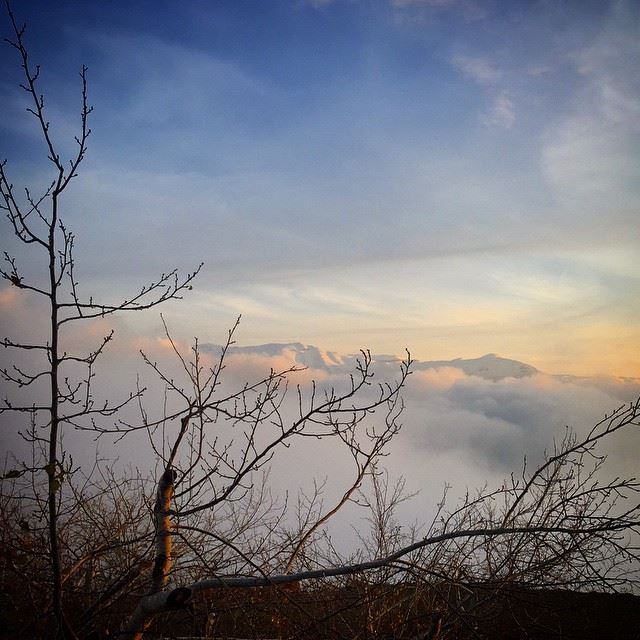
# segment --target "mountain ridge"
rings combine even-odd
[[[488,353],[482,356],[474,358],[459,357],[447,360],[413,360],[412,371],[424,371],[451,368],[457,369],[468,375],[496,382],[509,378],[521,379],[541,374],[566,383],[589,383],[597,380],[601,382],[611,381],[617,384],[640,385],[640,377],[604,375],[581,376],[570,374],[550,374],[542,371],[531,365],[514,359],[503,357],[495,353]],[[302,367],[333,372],[341,371],[350,372],[356,359],[361,354],[342,354],[299,342],[288,342],[240,346],[234,345],[227,350],[230,355],[255,355],[269,358],[283,357]],[[403,359],[397,355],[383,354],[372,354],[373,363],[379,367],[395,366]],[[222,346],[212,343],[201,344],[202,351],[212,353],[221,351]]]
[[[271,343],[243,346],[231,346],[228,350],[229,355],[242,354],[275,357],[283,356],[291,359],[295,363],[313,369],[329,370],[345,367],[351,368],[358,354],[341,355],[333,351],[325,351],[313,345],[308,345],[298,342]],[[515,378],[530,377],[540,372],[535,367],[519,361],[502,357],[494,353],[489,353],[477,358],[455,358],[450,360],[414,361],[413,370],[418,371],[445,368],[456,368],[469,375],[495,381],[511,377]],[[396,364],[402,359],[397,356],[384,354],[371,355],[375,364],[382,365]],[[204,344],[200,346],[204,352],[215,352],[223,347],[215,344]]]

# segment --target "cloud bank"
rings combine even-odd
[[[486,474],[495,477],[519,470],[525,456],[535,462],[563,436],[567,426],[582,434],[608,412],[640,396],[640,379],[607,377],[581,377],[547,374],[525,363],[489,354],[480,358],[415,362],[405,393],[406,409],[403,418],[404,427],[396,442],[405,453],[411,451],[416,463],[421,459],[435,459],[455,455],[461,462],[461,473],[466,465],[474,469],[474,475]],[[290,365],[305,367],[305,380],[314,379],[322,386],[340,386],[354,367],[357,355],[343,355],[298,343],[231,348],[229,366],[240,379],[247,372],[256,373],[256,362],[267,372],[267,365],[275,368]],[[398,368],[398,359],[393,356],[374,356],[374,367],[379,381],[392,379]],[[204,344],[203,349],[210,354],[216,353],[218,347]]]

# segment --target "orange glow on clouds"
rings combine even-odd
[[[3,307],[8,306],[12,306],[16,305],[19,299],[18,292],[15,287],[11,286],[0,289],[0,303]]]

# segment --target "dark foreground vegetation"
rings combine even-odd
[[[94,340],[111,316],[154,308],[189,292],[200,267],[182,276],[174,269],[114,302],[81,292],[74,257],[74,235],[61,220],[63,197],[85,156],[90,135],[87,70],[81,69],[80,120],[72,158],[63,158],[55,142],[38,87],[40,68],[29,60],[24,28],[7,5],[11,36],[8,41],[18,58],[30,112],[40,135],[51,180],[39,189],[14,189],[6,159],[0,162],[0,208],[5,214],[15,254],[7,252],[0,273],[12,295],[25,297],[37,309],[30,334],[5,336],[0,343],[9,363],[0,368],[3,385],[2,424],[22,444],[6,455],[0,479],[0,632],[5,638],[128,639],[186,636],[266,638],[506,638],[637,637],[638,599],[628,595],[639,587],[640,486],[636,479],[608,473],[604,451],[610,441],[640,427],[640,400],[617,408],[589,430],[569,431],[534,465],[526,465],[496,488],[486,487],[452,505],[443,497],[431,522],[407,531],[394,520],[395,508],[407,498],[402,481],[390,482],[381,463],[401,427],[402,391],[411,372],[411,356],[398,363],[397,380],[375,384],[373,358],[364,350],[348,378],[334,387],[297,386],[295,366],[238,384],[228,378],[228,357],[235,326],[216,359],[200,352],[196,340],[190,354],[179,348],[165,324],[165,340],[173,364],[140,354],[149,382],[161,389],[151,398],[140,381],[115,400],[96,384],[96,368],[114,338],[113,330]],[[269,469],[282,463],[282,453],[306,441],[328,446],[327,472],[340,460],[345,466],[337,476],[345,480],[337,495],[326,493],[322,481],[284,503],[269,492]],[[354,501],[369,515],[359,550],[346,556],[325,532],[329,520]],[[123,469],[101,458],[98,442],[118,457],[119,447],[137,447],[150,462],[145,470]],[[74,459],[74,449],[91,455]]]
[[[422,586],[412,585],[371,588],[357,584],[334,590],[323,587],[316,591],[300,592],[289,599],[274,593],[256,594],[251,607],[247,607],[247,594],[230,594],[216,601],[203,602],[200,616],[182,621],[173,630],[176,636],[196,635],[194,628],[204,637],[207,630],[203,624],[209,611],[210,633],[216,638],[314,638],[332,640],[337,638],[364,639],[403,639],[428,638],[518,640],[526,638],[533,640],[628,640],[640,637],[640,597],[626,594],[581,593],[559,590],[503,589],[496,592],[488,586],[463,590],[446,585]],[[200,626],[193,626],[194,621],[200,622]]]
[[[559,590],[541,590],[509,589],[493,592],[488,587],[462,591],[441,585],[431,587],[399,586],[374,589],[355,584],[341,589],[320,588],[316,591],[302,592],[288,597],[270,592],[253,594],[231,593],[216,600],[203,599],[195,605],[194,615],[188,614],[168,627],[175,636],[201,635],[206,638],[304,638],[330,640],[339,638],[401,640],[432,638],[436,639],[555,640],[630,640],[640,638],[640,597],[626,594],[581,593]]]
[[[303,588],[298,585],[280,588],[227,589],[220,592],[199,594],[184,608],[158,616],[146,633],[149,638],[256,639],[298,639],[329,640],[342,639],[425,640],[429,639],[490,640],[631,640],[640,638],[640,597],[631,594],[585,593],[556,589],[530,589],[486,584],[473,587],[463,587],[442,583],[405,583],[386,585],[373,585],[355,578],[342,586],[318,584]],[[3,578],[11,580],[12,589],[3,589],[0,620],[0,638],[51,638],[51,615],[34,615],[33,610],[25,607],[35,585],[15,575],[10,562],[3,558]],[[96,630],[85,636],[91,640],[118,638],[119,623],[129,612],[134,601],[128,597],[117,606],[101,613],[94,622]],[[79,596],[69,607],[71,623],[80,625],[88,602]]]

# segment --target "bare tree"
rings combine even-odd
[[[63,327],[123,312],[149,310],[188,291],[201,266],[181,279],[176,270],[165,273],[128,298],[114,302],[81,297],[75,272],[74,237],[61,220],[61,200],[84,159],[90,134],[86,66],[81,69],[81,112],[76,152],[67,165],[57,149],[46,115],[45,102],[37,87],[41,68],[31,63],[24,39],[25,29],[6,5],[14,36],[7,41],[19,56],[25,81],[20,85],[32,102],[28,110],[39,128],[53,173],[52,182],[36,195],[26,188],[23,199],[18,196],[8,176],[7,160],[0,163],[0,190],[3,208],[16,238],[29,248],[44,253],[48,266],[42,282],[25,278],[18,258],[5,252],[5,267],[0,270],[1,277],[25,294],[43,298],[49,310],[48,330],[40,342],[30,343],[8,337],[1,339],[4,349],[40,355],[39,363],[28,367],[16,362],[0,371],[5,382],[21,390],[35,389],[40,381],[47,381],[43,402],[17,402],[7,397],[0,412],[26,415],[29,425],[22,436],[32,444],[33,459],[5,472],[5,480],[27,475],[34,490],[32,509],[45,519],[51,578],[51,603],[59,631],[64,638],[76,637],[64,608],[64,590],[83,567],[93,565],[97,556],[120,545],[128,547],[131,558],[133,541],[123,542],[122,533],[136,528],[142,505],[134,500],[132,516],[121,527],[98,527],[108,540],[97,544],[76,545],[71,558],[61,546],[63,530],[82,529],[81,521],[96,527],[94,508],[106,490],[112,496],[111,505],[123,499],[116,495],[121,485],[114,476],[101,478],[107,488],[95,486],[94,474],[83,474],[66,453],[61,440],[68,429],[85,430],[98,435],[111,432],[123,437],[142,429],[148,434],[162,467],[152,511],[154,558],[146,584],[146,593],[127,628],[138,636],[157,609],[152,596],[163,595],[174,567],[176,534],[194,558],[198,553],[184,532],[200,533],[233,548],[233,542],[197,528],[198,515],[246,499],[253,489],[254,475],[271,461],[277,450],[296,437],[334,438],[350,451],[357,469],[355,480],[336,506],[307,527],[290,547],[289,569],[313,533],[349,499],[368,467],[398,430],[399,394],[409,372],[410,359],[403,365],[398,383],[381,386],[375,399],[361,398],[372,382],[371,356],[364,352],[345,391],[312,389],[308,398],[297,388],[298,415],[288,422],[281,411],[289,376],[296,368],[276,372],[219,398],[225,356],[232,343],[233,329],[215,367],[204,368],[196,342],[193,360],[188,363],[171,342],[191,388],[183,389],[143,353],[144,361],[154,370],[166,390],[183,404],[173,413],[149,422],[144,411],[138,425],[116,418],[122,409],[141,401],[145,388],[137,388],[120,401],[97,403],[92,386],[97,363],[114,336],[111,330],[89,354],[70,353],[63,341]],[[146,560],[139,557],[137,566],[128,567],[123,575],[109,575],[114,584],[107,585],[88,609],[95,610],[119,588],[129,588]],[[379,407],[386,407],[386,417],[379,432],[372,427],[360,435],[362,422]],[[176,606],[185,590],[169,591],[164,607]],[[148,529],[136,537],[135,545],[148,538]],[[46,487],[39,482],[39,475],[46,474]],[[218,434],[219,422],[230,428]],[[73,484],[74,475],[84,490]],[[191,524],[180,524],[187,517]]]
[[[169,392],[181,400],[183,407],[169,416],[162,415],[157,421],[144,420],[138,425],[118,423],[112,429],[123,436],[144,428],[151,440],[158,434],[158,444],[154,448],[162,461],[162,471],[158,483],[154,508],[155,532],[155,559],[147,594],[140,602],[125,631],[133,637],[140,637],[154,614],[185,602],[197,588],[189,585],[168,589],[176,555],[172,547],[177,533],[188,546],[190,531],[220,541],[222,537],[214,527],[208,529],[192,524],[204,512],[215,513],[218,508],[242,498],[254,488],[254,475],[272,461],[279,449],[300,438],[333,439],[348,451],[356,464],[355,480],[334,506],[303,526],[298,537],[270,552],[277,555],[261,567],[256,559],[236,548],[240,560],[262,576],[265,585],[278,584],[268,577],[279,556],[288,555],[284,568],[287,583],[296,582],[300,573],[291,573],[294,561],[315,531],[343,506],[360,484],[367,470],[383,453],[385,447],[399,430],[398,418],[403,408],[399,394],[409,374],[410,359],[401,364],[400,378],[394,383],[380,385],[376,396],[368,400],[362,394],[372,384],[371,356],[364,351],[345,390],[327,388],[321,391],[314,386],[306,397],[298,386],[295,390],[295,416],[288,416],[284,403],[287,393],[287,377],[297,370],[272,371],[263,379],[230,393],[218,393],[228,351],[232,344],[233,328],[215,366],[205,368],[196,343],[190,362],[184,359],[168,332],[166,336],[180,361],[190,388],[181,386],[145,355],[145,361],[165,383]],[[375,409],[384,409],[380,426],[365,422]],[[211,573],[211,567],[205,560],[200,573]],[[233,542],[221,540],[233,549]]]
[[[52,601],[57,623],[64,636],[73,636],[66,622],[62,602],[62,585],[64,574],[58,537],[58,522],[62,481],[75,471],[60,447],[63,429],[81,419],[97,419],[111,416],[140,394],[141,390],[114,404],[95,405],[91,388],[95,365],[113,336],[111,331],[88,355],[67,353],[60,341],[63,326],[126,311],[138,311],[152,308],[168,300],[181,297],[201,267],[181,279],[175,270],[144,286],[130,298],[115,302],[99,301],[80,297],[74,270],[74,236],[65,226],[60,216],[61,198],[74,178],[85,156],[90,130],[87,122],[93,108],[88,105],[86,67],[81,68],[81,113],[76,152],[67,163],[61,156],[54,142],[46,115],[44,99],[37,87],[41,68],[31,63],[24,41],[25,26],[19,26],[8,4],[7,9],[13,30],[13,38],[6,40],[17,52],[22,66],[24,81],[20,86],[31,99],[30,112],[39,127],[53,174],[51,182],[38,194],[25,189],[24,198],[18,197],[8,176],[6,159],[0,163],[0,179],[1,207],[6,213],[16,238],[30,249],[44,253],[47,261],[46,279],[33,283],[24,277],[17,259],[5,252],[5,267],[0,270],[0,275],[14,287],[45,300],[49,310],[49,328],[40,343],[26,343],[6,337],[1,341],[5,349],[34,352],[41,356],[42,367],[30,370],[15,365],[1,370],[3,380],[24,389],[46,380],[49,398],[41,404],[14,404],[7,398],[0,411],[27,414],[32,425],[24,436],[43,451],[44,464],[39,460],[32,466],[23,468],[20,472],[47,473],[46,503],[52,579]],[[77,382],[68,382],[65,367],[85,366],[85,375]]]
[[[373,585],[388,584],[390,580],[410,583],[417,588],[404,595],[403,611],[410,610],[412,601],[418,598],[427,599],[432,609],[441,612],[445,625],[456,638],[496,612],[496,603],[501,595],[541,588],[560,588],[580,591],[635,592],[640,584],[640,483],[634,478],[610,477],[603,445],[618,434],[640,426],[640,404],[639,400],[614,410],[581,437],[568,428],[560,442],[531,470],[525,463],[519,477],[512,474],[500,487],[466,495],[454,509],[447,509],[446,492],[426,533],[419,535],[416,530],[403,530],[393,523],[394,510],[408,496],[404,493],[402,479],[392,486],[384,475],[372,480],[372,491],[364,496],[372,533],[364,542],[371,556],[382,556],[385,573],[374,577]]]

